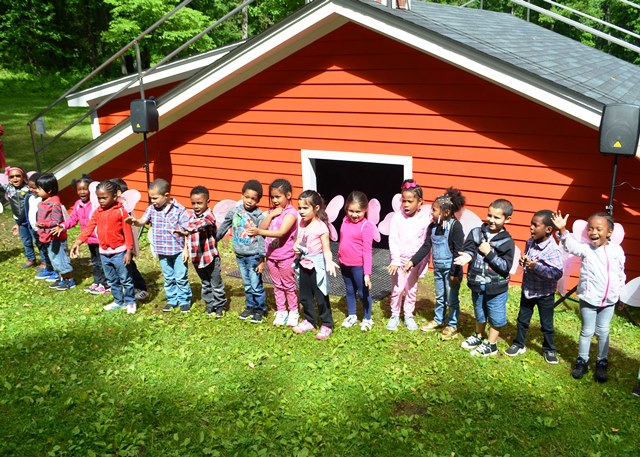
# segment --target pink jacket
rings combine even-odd
[[[79,223],[82,232],[87,226],[91,218],[92,210],[92,205],[91,201],[83,203],[79,198],[75,203],[68,219],[63,224],[64,228],[67,230],[74,227]],[[88,238],[86,242],[88,244],[100,244],[94,231]]]
[[[407,263],[423,244],[427,234],[427,230],[430,220],[427,216],[427,211],[418,211],[411,217],[407,217],[404,212],[398,212],[394,214],[391,223],[389,237],[390,264],[401,267]]]

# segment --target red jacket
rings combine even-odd
[[[97,231],[98,243],[101,251],[110,251],[121,252],[124,245],[127,250],[133,250],[133,238],[132,229],[130,225],[123,221],[129,216],[119,201],[118,203],[109,208],[105,209],[98,207],[91,218],[90,222],[78,237],[81,242],[85,242],[93,233],[97,226]]]

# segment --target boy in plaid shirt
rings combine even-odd
[[[510,348],[504,352],[511,357],[522,354],[526,351],[525,342],[534,308],[537,303],[543,337],[543,344],[542,348],[545,360],[551,364],[557,364],[558,360],[554,340],[554,310],[555,294],[558,280],[563,276],[563,260],[561,251],[552,236],[554,226],[552,220],[553,212],[549,210],[542,210],[535,213],[531,221],[530,231],[532,236],[527,240],[524,254],[520,259],[520,264],[524,269],[520,307],[517,322],[517,335]]]
[[[205,312],[218,318],[223,317],[223,311],[227,301],[221,271],[220,259],[216,244],[216,224],[214,216],[208,206],[210,201],[208,189],[202,186],[196,186],[191,191],[190,195],[193,211],[186,226],[185,230],[175,232],[187,237],[187,241],[182,259],[186,262],[190,257],[202,284],[202,297],[206,305]]]
[[[167,302],[162,311],[169,312],[178,305],[183,313],[189,313],[191,306],[192,291],[188,280],[188,269],[183,257],[185,241],[176,231],[185,230],[189,218],[185,208],[174,199],[170,197],[170,184],[165,179],[156,179],[150,184],[148,192],[152,205],[148,207],[144,214],[140,219],[130,216],[125,221],[130,224],[143,227],[146,223],[151,223],[151,239],[155,253],[158,255],[164,279],[164,286]]]

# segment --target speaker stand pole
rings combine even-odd
[[[617,177],[618,161],[619,156],[616,154],[614,157],[611,186],[608,204],[606,208],[607,213],[611,216],[613,216],[613,203],[616,181]]]

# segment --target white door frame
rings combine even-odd
[[[402,166],[404,179],[410,179],[413,175],[412,166],[413,156],[401,156],[382,154],[378,154],[347,152],[326,151],[314,150],[301,150],[302,178],[303,190],[317,190],[317,180],[315,166],[316,159],[325,160],[329,160],[385,164]]]

